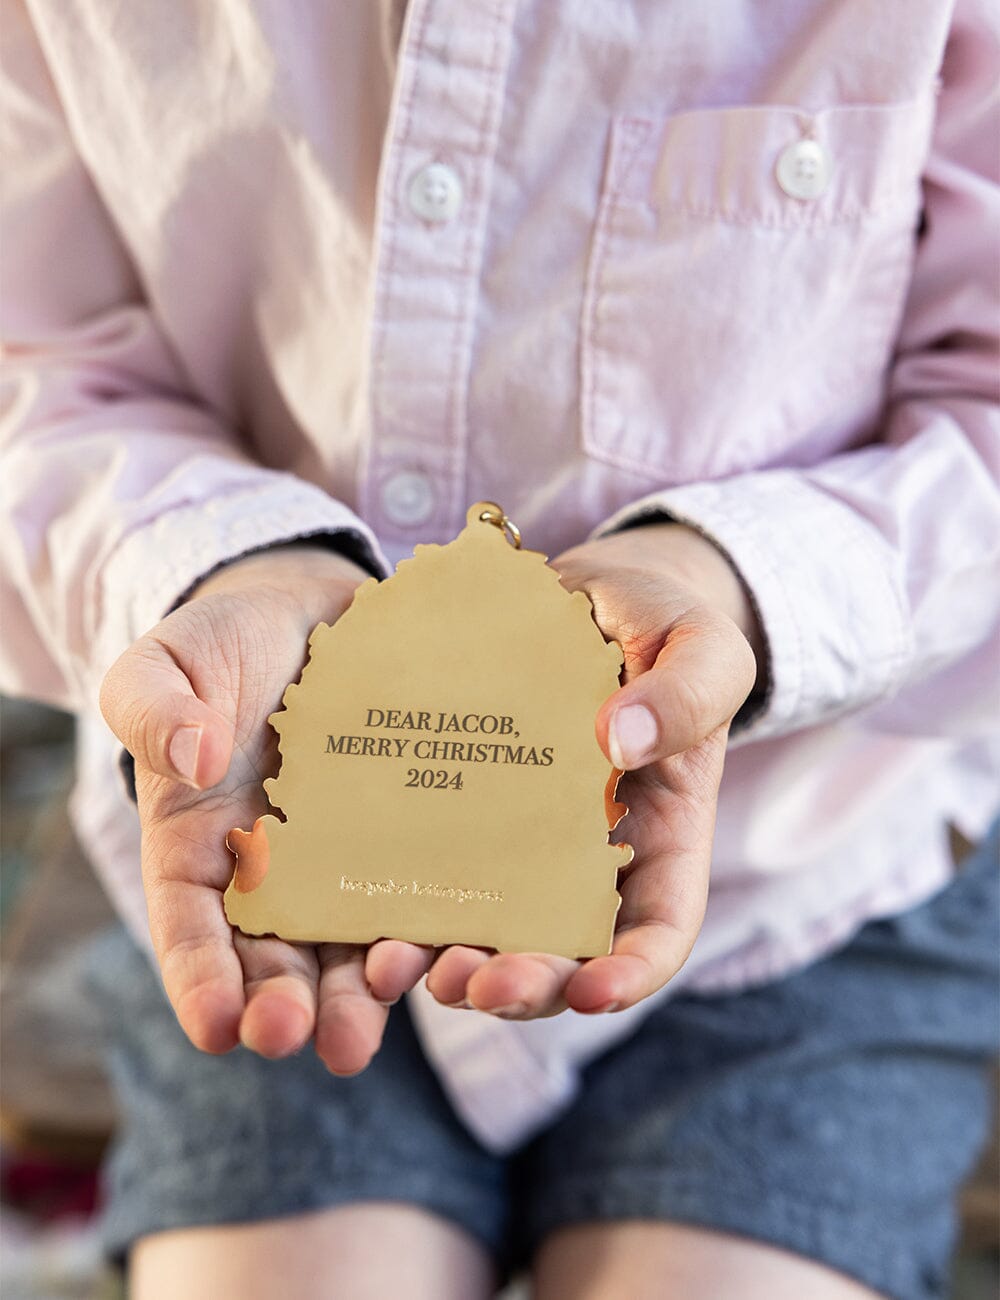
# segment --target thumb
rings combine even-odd
[[[105,677],[100,692],[100,708],[108,725],[136,761],[137,766],[155,774],[177,780],[198,789],[210,788],[222,780],[228,769],[233,747],[233,732],[227,720],[197,697],[188,677],[166,647],[153,637],[143,636],[119,657]]]
[[[690,749],[731,720],[753,688],[756,675],[756,663],[752,649],[738,626],[725,616],[701,607],[689,611],[671,626],[652,665],[630,678],[600,709],[596,722],[598,739],[614,766],[623,770],[632,770]]]

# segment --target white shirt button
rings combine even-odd
[[[828,188],[831,172],[831,160],[828,151],[818,142],[811,139],[803,139],[790,144],[781,153],[776,164],[776,178],[782,190],[791,197],[804,201],[818,198]]]
[[[452,219],[461,207],[463,195],[461,178],[453,168],[440,162],[434,162],[420,169],[412,178],[409,185],[408,196],[412,211],[424,220],[436,223],[443,223]]]
[[[435,497],[433,485],[426,475],[418,471],[400,470],[386,479],[381,488],[381,503],[385,514],[392,523],[402,526],[418,525],[426,521],[433,512]]]

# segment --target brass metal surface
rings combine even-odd
[[[386,936],[435,946],[454,943],[583,957],[609,952],[617,909],[616,872],[631,859],[630,847],[608,844],[608,831],[626,810],[613,799],[618,777],[597,744],[593,725],[598,708],[617,687],[622,651],[603,640],[586,594],[568,592],[540,553],[516,548],[520,536],[495,504],[482,501],[469,508],[467,526],[449,545],[422,545],[383,583],[373,578],[358,587],[352,604],[334,625],[319,624],[309,638],[309,663],[269,720],[280,736],[281,773],[264,784],[270,800],[286,817],[262,816],[250,832],[234,830],[226,841],[237,855],[237,870],[224,898],[228,920],[248,934],[272,933],[289,940],[367,942]]]

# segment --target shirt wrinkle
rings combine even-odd
[[[419,543],[450,541],[475,499],[499,500],[532,547],[549,555],[653,516],[695,527],[729,556],[750,592],[766,641],[768,689],[733,737],[720,797],[708,917],[687,965],[657,997],[618,1015],[507,1023],[438,1006],[422,985],[409,996],[422,1043],[457,1112],[485,1145],[509,1151],[568,1105],[585,1062],[631,1032],[657,1000],[681,989],[718,992],[780,977],[842,942],[867,919],[915,905],[951,875],[945,821],[982,829],[996,803],[995,696],[1000,548],[996,350],[1000,207],[996,152],[1000,15],[982,0],[802,0],[763,15],[755,0],[720,0],[705,14],[657,0],[344,0],[303,0],[292,16],[264,0],[152,0],[137,11],[92,0],[5,0],[2,368],[0,561],[6,615],[0,684],[81,712],[75,825],[124,918],[148,946],[136,819],[116,769],[117,745],[97,715],[98,686],[109,665],[207,572],[247,551],[304,536],[346,539],[372,573],[386,574]]]

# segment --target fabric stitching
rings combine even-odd
[[[388,305],[395,275],[399,237],[399,187],[401,182],[405,145],[410,129],[413,106],[421,75],[421,62],[419,55],[425,40],[430,17],[430,2],[426,0],[412,40],[403,51],[401,61],[408,60],[414,69],[406,94],[397,111],[398,124],[390,146],[394,150],[391,179],[387,178],[383,194],[383,201],[388,198],[391,216],[388,233],[385,228],[388,214],[380,211],[381,223],[376,235],[389,233],[384,271],[376,265],[378,284],[372,311],[372,330],[370,400],[372,413],[372,434],[363,491],[370,516],[372,504],[371,495],[381,459],[378,435],[383,423],[380,416],[386,373]],[[391,120],[387,126],[386,139],[392,125]]]
[[[472,313],[472,271],[476,256],[477,235],[481,235],[486,212],[475,210],[482,207],[484,186],[482,170],[486,160],[484,147],[497,96],[500,67],[499,23],[503,15],[498,5],[492,32],[486,90],[481,118],[477,131],[477,159],[479,166],[474,173],[476,186],[473,213],[479,220],[470,222],[464,243],[459,276],[464,287],[463,304],[455,315],[449,366],[450,379],[448,389],[446,424],[453,440],[451,449],[452,471],[450,489],[453,511],[459,508],[454,498],[464,490],[467,450],[465,445],[467,424],[467,366],[463,379],[462,367],[463,343],[471,349]],[[460,384],[462,389],[461,402],[459,393]]]
[[[619,195],[614,202],[623,206],[644,207],[651,211],[680,215],[696,220],[709,220],[722,224],[759,229],[781,229],[824,230],[832,226],[863,223],[869,219],[876,221],[890,215],[896,210],[903,211],[911,194],[901,191],[894,201],[863,207],[847,208],[828,213],[814,207],[800,209],[789,206],[799,201],[788,199],[788,216],[776,219],[760,216],[742,215],[724,207],[700,207],[666,202],[655,204]]]
[[[599,344],[602,270],[611,241],[615,207],[615,196],[631,169],[648,132],[648,124],[636,119],[624,119],[623,124],[634,141],[628,150],[624,167],[618,156],[618,139],[613,128],[605,187],[600,198],[585,291],[581,332],[581,406],[584,421],[583,440],[585,449],[609,462],[641,474],[648,473],[648,467],[633,461],[626,455],[603,449],[597,438],[597,413],[601,384],[599,370],[602,349]]]

